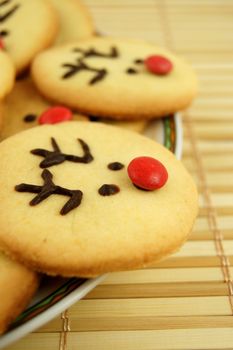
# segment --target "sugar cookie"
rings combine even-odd
[[[188,106],[196,94],[197,86],[196,76],[191,67],[180,58],[165,50],[154,45],[142,42],[100,37],[87,39],[50,49],[38,55],[32,65],[32,72],[33,78],[40,91],[46,96],[55,101],[77,109],[84,114],[117,119],[150,119],[173,113]],[[150,57],[154,58],[159,57],[170,62],[169,70],[158,60],[150,62]]]
[[[100,123],[67,122],[59,124],[40,126],[17,134],[0,143],[0,180],[2,187],[0,194],[0,244],[6,252],[19,261],[42,272],[54,275],[75,276],[95,276],[106,272],[130,269],[144,266],[153,261],[158,260],[178,249],[186,239],[193,225],[197,212],[198,199],[196,187],[190,175],[172,153],[152,140],[137,133]],[[146,178],[140,177],[136,185],[145,182],[160,187],[163,181],[163,187],[153,191],[146,191],[138,188],[131,181],[132,173],[128,176],[128,166],[133,159],[144,156],[154,158],[162,164],[168,174],[168,179],[164,182],[164,174],[153,166],[152,174],[145,169]]]

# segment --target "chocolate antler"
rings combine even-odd
[[[1,23],[5,22],[8,18],[16,12],[20,6],[21,5],[17,4],[16,5],[12,7],[13,8],[9,10],[4,14],[0,15],[0,23]],[[0,7],[3,7],[9,3],[11,3],[11,0],[4,0],[0,2]]]
[[[40,149],[40,148],[32,150],[31,153],[45,158],[40,164],[41,169],[42,168],[47,168],[52,166],[55,165],[61,164],[67,160],[72,162],[79,163],[90,163],[94,159],[90,151],[89,147],[83,140],[79,139],[78,140],[82,148],[84,155],[80,157],[81,156],[76,156],[62,153],[55,139],[51,137],[52,148],[53,146],[53,151],[49,151],[44,149]]]
[[[100,69],[92,67],[84,62],[85,57],[86,58],[93,57],[112,58],[116,58],[120,56],[116,47],[111,47],[110,49],[110,53],[106,53],[98,52],[96,49],[92,48],[86,50],[84,49],[79,48],[75,48],[74,47],[73,52],[82,53],[81,57],[77,58],[76,61],[78,63],[74,64],[66,63],[61,66],[69,69],[67,71],[64,75],[63,73],[62,79],[67,79],[73,76],[83,70],[94,72],[96,73],[94,77],[89,81],[89,84],[92,85],[98,82],[103,79],[107,74],[107,70],[103,68],[100,68]]]
[[[89,81],[90,86],[91,85],[92,85],[103,79],[106,74],[107,74],[107,70],[105,69],[99,69],[91,67],[85,63],[80,59],[77,59],[77,64],[64,64],[61,66],[68,68],[69,70],[61,77],[64,79],[70,78],[71,77],[79,72],[79,71],[84,70],[94,72],[97,74]]]
[[[38,195],[33,198],[30,202],[30,206],[35,206],[39,204],[50,196],[55,194],[60,195],[71,197],[63,207],[60,212],[61,215],[66,215],[72,210],[76,208],[80,205],[82,200],[83,194],[80,190],[71,190],[55,185],[53,181],[52,182],[53,177],[52,173],[48,170],[44,169],[41,176],[43,178],[44,182],[43,186],[40,186],[22,183],[22,184],[16,186],[15,189],[16,191],[21,192],[37,193]]]
[[[97,51],[95,48],[91,48],[86,50],[79,48],[75,48],[74,47],[73,52],[78,52],[83,54],[83,58],[90,57],[96,57],[111,58],[115,58],[119,57],[119,53],[116,47],[111,47],[110,49],[110,53],[105,53]]]

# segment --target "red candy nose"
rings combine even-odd
[[[5,47],[3,39],[0,37],[0,49],[4,49]]]
[[[72,112],[71,110],[65,107],[60,106],[56,106],[48,109],[39,117],[39,124],[53,124],[62,122],[72,120],[73,117]]]
[[[173,66],[172,62],[166,58],[162,56],[156,55],[151,55],[153,56],[149,56],[144,62],[148,70],[153,73],[159,75],[165,75],[169,73],[172,70]]]
[[[128,166],[128,174],[133,184],[142,189],[147,190],[153,190],[158,189],[164,186],[168,178],[168,174],[166,169],[162,163],[152,157],[148,157],[138,157],[132,160]]]

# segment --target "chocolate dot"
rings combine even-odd
[[[89,116],[89,120],[92,122],[99,122],[99,117],[93,116]]]
[[[116,194],[119,192],[120,192],[120,190],[118,186],[111,184],[112,185],[105,184],[103,185],[99,188],[98,193],[102,196],[108,196]]]
[[[5,30],[1,30],[0,32],[0,36],[2,37],[6,37],[5,36],[9,35],[9,31]]]
[[[144,62],[145,61],[141,59],[137,59],[133,62],[136,64],[143,64]]]
[[[130,74],[134,74],[138,73],[137,70],[133,69],[134,68],[129,68],[128,70],[127,68],[127,73]]]
[[[124,169],[124,165],[122,163],[118,162],[114,162],[109,164],[108,163],[108,168],[113,171],[117,171],[122,169],[123,167]]]
[[[37,116],[34,114],[29,114],[27,115],[23,118],[24,122],[28,123],[33,122],[36,120]]]

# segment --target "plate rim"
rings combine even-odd
[[[0,349],[10,345],[16,341],[22,338],[28,334],[39,328],[53,319],[58,315],[82,298],[90,291],[94,288],[101,282],[103,281],[106,276],[106,274],[95,278],[86,280],[83,284],[78,287],[68,295],[31,320],[7,333],[0,338]]]
[[[178,160],[181,160],[183,152],[183,129],[182,118],[180,112],[178,112],[174,114],[174,118],[176,134],[175,147],[175,151],[174,153]]]

